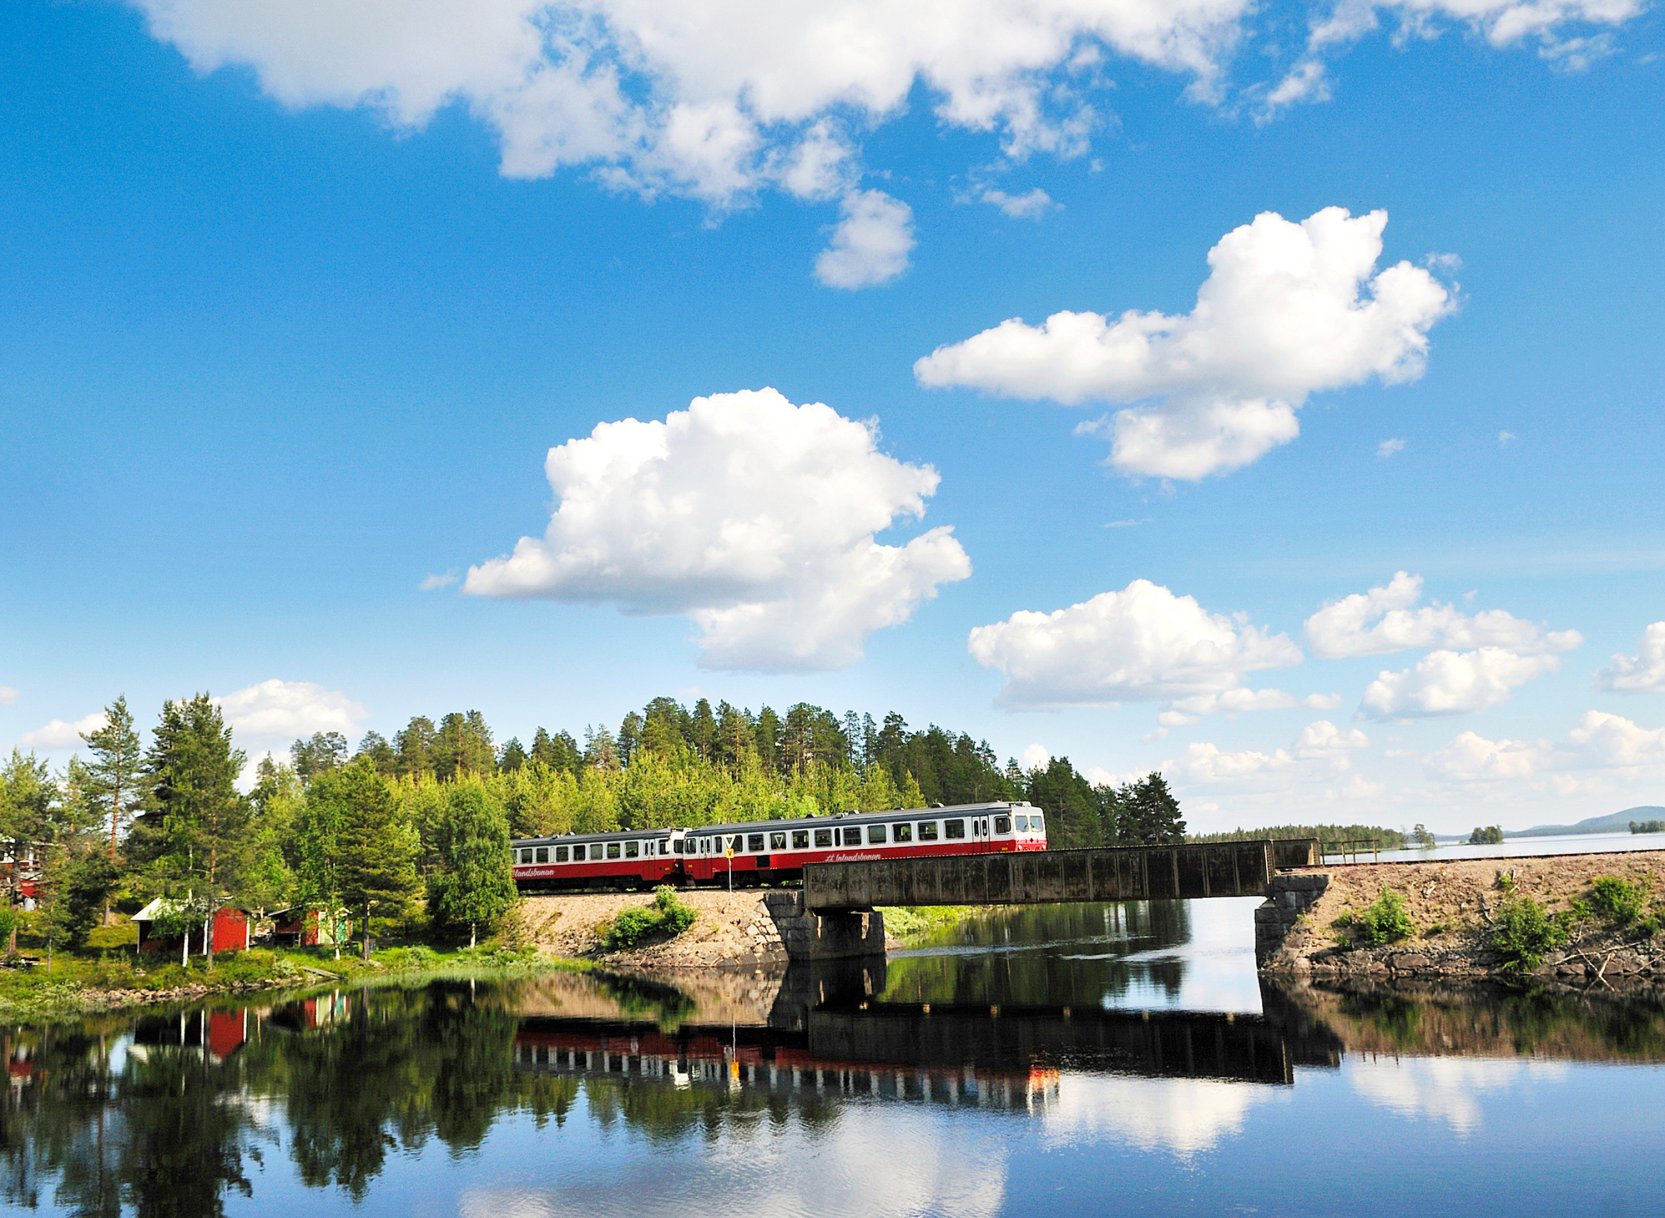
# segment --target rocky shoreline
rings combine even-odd
[[[1651,934],[1634,924],[1620,925],[1591,913],[1577,916],[1598,877],[1611,876],[1642,889],[1655,910],[1665,892],[1665,851],[1367,864],[1295,873],[1327,879],[1309,907],[1285,916],[1288,928],[1281,944],[1261,958],[1261,969],[1271,975],[1366,983],[1400,980],[1533,981],[1550,985],[1665,988],[1665,934]],[[1506,897],[1527,897],[1569,924],[1567,941],[1545,951],[1538,966],[1529,970],[1511,969],[1494,947],[1494,929]],[[1404,939],[1379,946],[1360,945],[1346,925],[1349,916],[1365,909],[1386,890],[1399,894],[1415,933]]]

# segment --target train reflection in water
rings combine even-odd
[[[779,1094],[811,1092],[830,1097],[921,1101],[954,1105],[1037,1111],[1058,1097],[1059,1070],[1049,1068],[991,1069],[968,1065],[960,1067],[903,1066],[872,1062],[821,1060],[794,1046],[757,1044],[755,1039],[704,1031],[673,1035],[631,1027],[550,1026],[544,1021],[524,1023],[514,1042],[514,1061],[517,1068],[561,1076],[626,1078],[679,1087],[701,1086]]]
[[[513,1050],[516,1069],[559,1076],[620,1079],[680,1088],[709,1087],[772,1096],[863,1097],[1038,1112],[1056,1103],[1064,1073],[1078,1072],[1292,1085],[1296,1066],[1337,1067],[1340,1043],[1316,1030],[1293,1040],[1284,1027],[1259,1015],[1077,1009],[1066,1006],[885,1002],[869,996],[884,991],[884,966],[881,962],[838,971],[794,969],[779,981],[771,1002],[750,1004],[752,1022],[717,1022],[706,1009],[685,1007],[675,1026],[599,1013],[581,1018],[522,1010]],[[548,1008],[570,1012],[586,1005],[564,990]]]

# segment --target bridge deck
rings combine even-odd
[[[1264,896],[1284,850],[1268,840],[1261,841],[972,855],[921,859],[879,860],[811,866],[805,869],[804,904],[817,913],[871,909],[877,906],[1015,904]]]

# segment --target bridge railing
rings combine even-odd
[[[858,910],[895,905],[1024,904],[1264,895],[1276,868],[1272,841],[1257,841],[968,855],[920,859],[882,860],[813,865],[805,869],[804,906],[811,911]]]
[[[1320,841],[1316,838],[1293,838],[1289,839],[1273,839],[1274,864],[1279,871],[1321,865],[1323,860]]]

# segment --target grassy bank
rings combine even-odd
[[[38,1023],[71,1018],[100,1010],[269,989],[302,989],[343,983],[357,985],[393,978],[405,979],[487,973],[497,975],[587,968],[587,964],[543,955],[530,948],[506,948],[492,943],[475,948],[438,948],[422,944],[391,946],[375,951],[368,963],[346,951],[338,961],[328,949],[256,949],[216,955],[212,967],[199,958],[183,966],[175,959],[137,959],[125,953],[119,956],[55,955],[49,967],[44,960],[0,968],[0,1023]]]

